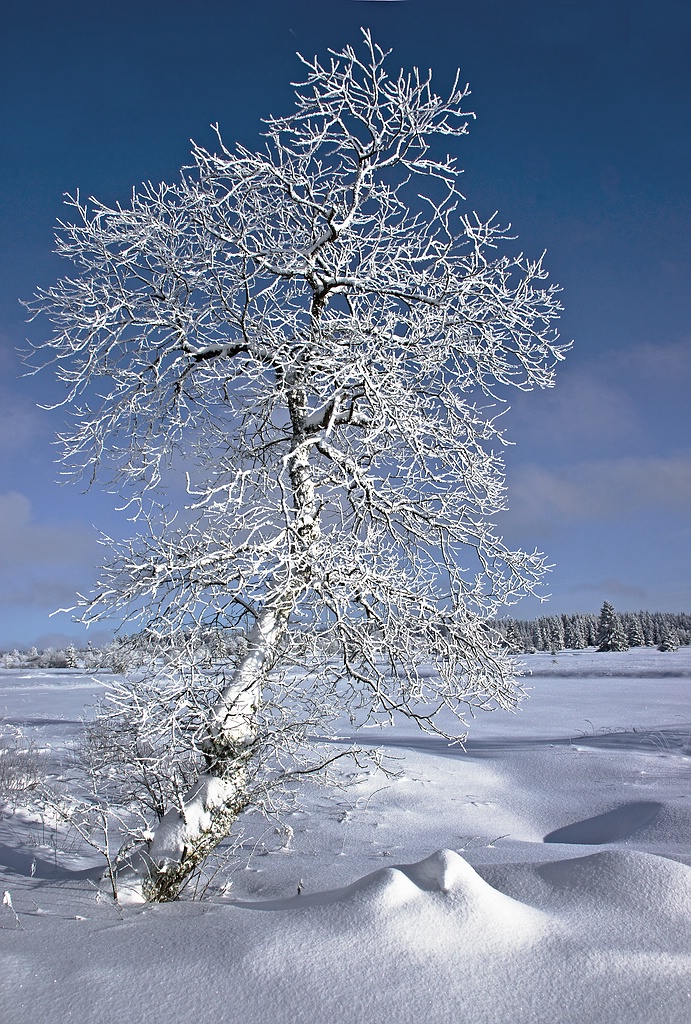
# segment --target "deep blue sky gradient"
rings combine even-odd
[[[27,338],[40,341],[48,324],[27,324],[19,300],[70,270],[51,253],[63,193],[76,190],[109,202],[127,201],[131,188],[143,180],[173,180],[189,155],[189,138],[212,144],[211,122],[219,121],[226,140],[257,145],[260,117],[291,109],[290,81],[300,77],[296,49],[309,56],[359,39],[359,25],[370,26],[378,42],[394,49],[391,66],[432,66],[440,92],[450,85],[457,65],[472,88],[469,106],[478,116],[458,150],[469,208],[511,222],[524,252],[536,255],[546,248],[551,277],[563,286],[562,338],[576,343],[553,392],[513,396],[506,424],[515,445],[507,453],[510,510],[500,524],[510,542],[546,550],[555,567],[549,581],[550,603],[525,602],[513,612],[520,616],[595,609],[607,598],[619,608],[691,609],[691,449],[688,394],[691,377],[691,5],[685,0],[380,0],[349,0],[236,3],[229,1],[10,2],[0,24],[1,135],[0,194],[0,647],[49,640],[48,633],[78,633],[68,616],[46,617],[54,607],[72,603],[75,589],[89,588],[99,556],[92,524],[119,536],[129,530],[113,496],[59,486],[51,442],[62,415],[36,409],[61,397],[49,375],[23,379],[15,350]]]

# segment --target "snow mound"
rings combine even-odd
[[[441,849],[417,863],[399,865],[378,871],[358,880],[339,892],[314,898],[315,903],[351,903],[370,913],[381,915],[407,905],[415,908],[416,916],[425,915],[429,920],[448,916],[481,917],[486,921],[501,918],[504,922],[527,916],[535,916],[538,912],[503,894],[484,881],[468,862],[457,853],[448,849]]]
[[[249,909],[300,909],[322,905],[353,902],[373,908],[385,909],[421,898],[425,894],[441,894],[470,903],[504,897],[485,882],[464,858],[452,850],[442,848],[419,862],[392,866],[371,873],[340,889],[294,897],[288,899],[257,902],[234,901],[234,905]]]
[[[366,908],[377,913],[383,913],[414,901],[419,895],[419,889],[407,875],[397,867],[390,867],[365,876],[342,890],[337,890],[332,893],[317,894],[311,898],[312,905],[328,905],[334,903],[355,903],[362,909]]]
[[[554,923],[550,914],[511,897],[492,887],[460,855],[449,849],[441,849],[419,862],[388,867],[369,874],[341,889],[298,896],[289,899],[257,902],[234,901],[232,906],[247,911],[301,912],[311,930],[324,928],[334,937],[339,934],[351,942],[353,934],[375,946],[388,935],[401,948],[416,948],[421,942],[432,948],[455,948],[461,931],[485,948],[518,948],[531,944],[552,932]]]
[[[363,902],[369,902],[373,905],[389,905],[421,897],[423,893],[440,893],[468,903],[486,899],[489,893],[496,893],[460,855],[451,850],[441,849],[419,862],[387,868],[368,875],[340,891],[337,899],[341,901],[355,898]]]
[[[441,849],[420,862],[401,868],[420,889],[430,891],[438,891],[446,893],[463,891],[467,895],[476,894],[488,887],[473,868],[456,852],[446,849]]]
[[[651,918],[663,916],[683,922],[691,916],[691,867],[683,863],[640,851],[605,850],[586,856],[543,864],[537,869],[540,876],[552,886],[566,892],[570,891],[579,898],[594,898],[601,904],[615,905],[621,910],[644,912]]]

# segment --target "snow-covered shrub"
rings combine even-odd
[[[45,781],[47,766],[46,758],[36,748],[33,744],[25,739],[20,730],[6,726],[0,734],[0,805],[5,804],[15,807],[17,803],[34,797]]]

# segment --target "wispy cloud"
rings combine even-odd
[[[4,570],[16,565],[68,565],[86,560],[92,561],[98,550],[94,532],[72,524],[51,524],[35,520],[30,500],[20,493],[11,492],[6,494],[0,494],[0,568]]]
[[[514,423],[522,438],[534,443],[547,443],[552,451],[566,449],[572,450],[579,445],[585,447],[597,442],[631,439],[637,434],[637,412],[634,402],[616,382],[611,383],[593,368],[564,371],[555,388],[545,392],[514,396],[510,424]],[[509,425],[509,436],[513,436],[514,428]]]
[[[42,435],[47,436],[47,425],[39,410],[33,405],[18,399],[2,389],[0,393],[0,451],[7,452],[25,450]]]
[[[615,578],[609,577],[598,582],[576,584],[569,588],[572,594],[584,593],[595,593],[604,597],[614,597],[626,600],[645,600],[647,596],[647,591],[638,586],[625,583]]]
[[[688,388],[688,382],[691,375],[691,339],[681,342],[655,343],[650,342],[637,345],[628,350],[617,350],[612,355],[612,364],[618,374],[639,377],[649,385],[661,386],[666,389]]]
[[[683,430],[674,431],[673,424],[687,422],[688,382],[691,377],[691,341],[677,343],[651,342],[612,351],[604,350],[598,358],[575,366],[568,360],[558,373],[556,387],[547,391],[509,397],[512,409],[507,421],[509,438],[528,443],[537,452],[548,451],[550,459],[565,457],[572,461],[586,451],[597,450],[602,457],[632,453],[652,443],[656,446],[660,435],[660,409],[665,411],[666,426],[677,449]]]
[[[562,525],[579,522],[614,520],[625,520],[633,514],[645,509],[654,509],[662,512],[688,515],[691,505],[691,453],[675,457],[631,457],[580,462],[557,470],[550,470],[537,465],[518,466],[511,474],[509,496],[512,522],[546,527],[558,523]]]
[[[35,520],[29,498],[17,492],[0,494],[0,605],[34,607],[50,610],[74,602],[76,589],[93,576],[99,553],[94,531],[72,524],[50,524]]]

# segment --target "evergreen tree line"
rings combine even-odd
[[[0,667],[11,668],[65,669],[69,668],[96,671],[102,670],[119,672],[128,667],[120,653],[123,648],[122,641],[118,640],[99,648],[89,643],[84,647],[77,647],[73,642],[64,647],[50,647],[39,649],[35,646],[26,649],[0,650]]]
[[[124,634],[116,636],[109,644],[98,647],[89,642],[85,647],[77,647],[73,642],[63,648],[51,647],[39,650],[36,646],[26,649],[0,650],[0,668],[77,669],[122,673],[149,663],[155,658],[160,658],[160,648],[146,632],[130,635]],[[243,649],[243,639],[241,634],[228,630],[211,628],[193,640],[188,634],[180,633],[177,647],[169,652],[171,657],[183,649],[194,661],[210,665],[222,662],[236,662]]]
[[[609,602],[604,602],[599,615],[584,613],[540,617],[533,620],[504,619],[495,623],[503,638],[506,647],[513,653],[558,652],[562,650],[577,650],[593,647],[600,651],[623,651],[633,647],[655,647],[663,651],[676,650],[679,646],[691,644],[691,615],[684,613],[667,613],[643,611],[618,613]]]
[[[493,623],[507,649],[516,654],[595,648],[600,651],[622,651],[636,647],[655,647],[662,651],[674,651],[680,646],[691,645],[691,615],[686,613],[634,612],[618,613],[609,602],[604,602],[599,615],[587,613],[567,614],[540,617],[533,620],[503,619]],[[144,633],[138,635],[117,637],[112,643],[99,648],[89,643],[85,648],[78,648],[73,643],[64,648],[55,648],[0,651],[0,668],[68,668],[122,672],[144,663],[151,654],[150,643]],[[208,631],[191,652],[192,656],[209,663],[238,658],[238,637],[220,629]],[[188,638],[181,636],[181,646],[188,647]]]

